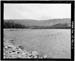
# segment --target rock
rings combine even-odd
[[[34,56],[38,55],[38,52],[36,51],[32,51],[32,55]]]
[[[34,58],[37,58],[37,56],[34,56]]]
[[[47,58],[47,55],[44,55],[43,58]]]

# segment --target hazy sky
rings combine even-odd
[[[71,16],[71,4],[6,4],[5,2],[4,7],[4,19],[33,19],[40,20],[53,19],[66,18],[70,18]]]

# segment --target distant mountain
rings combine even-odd
[[[71,27],[71,19],[52,19],[50,20],[50,19],[49,20],[29,20],[29,19],[24,19],[24,20],[11,20],[11,19],[10,20],[4,20],[4,25],[5,25],[6,22],[8,24],[8,23],[11,23],[9,25],[11,25],[11,24],[13,25],[13,24],[18,24],[13,27],[10,28],[15,28],[15,26],[19,26],[20,25],[21,26],[22,25],[23,28],[65,28],[66,27],[66,28],[68,27],[69,28]],[[9,27],[6,27],[4,26],[4,28],[9,28]],[[12,23],[14,23],[12,24]],[[24,27],[24,26],[26,26]]]

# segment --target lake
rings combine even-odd
[[[41,56],[45,54],[48,55],[48,58],[71,58],[71,30],[69,29],[4,29],[4,39],[7,40],[14,40],[14,45],[19,46],[20,45],[24,47],[24,49],[28,50],[29,51],[34,51],[34,50],[38,51]]]

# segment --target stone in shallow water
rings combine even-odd
[[[44,55],[43,58],[47,58],[47,55]]]
[[[36,51],[32,51],[32,55],[36,56],[37,54],[38,56],[38,52]]]
[[[8,50],[7,49],[8,53],[7,55],[9,56],[4,56],[4,58],[39,58],[40,57],[38,52],[37,51],[33,51],[29,52],[30,51],[24,50],[25,49],[21,46],[17,46],[10,44],[12,43],[6,43],[8,44],[3,47],[8,46],[6,47]],[[7,53],[3,54],[6,55],[6,54]],[[8,48],[9,47],[11,48]],[[6,51],[5,50],[5,52],[6,52]]]
[[[17,46],[21,49],[24,50],[24,47],[22,46]]]

